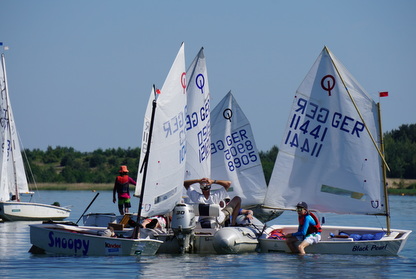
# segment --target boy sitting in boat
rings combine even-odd
[[[298,215],[299,224],[297,233],[290,233],[286,235],[286,242],[288,246],[293,253],[299,252],[300,256],[305,254],[305,247],[316,243],[320,241],[321,237],[321,232],[322,230],[317,217],[312,213],[308,211],[308,205],[304,202],[299,202],[296,207]],[[296,249],[294,244],[297,241],[301,241],[301,242]]]
[[[228,196],[227,191],[231,185],[231,181],[221,180],[214,180],[207,178],[203,178],[199,179],[188,180],[184,181],[184,186],[191,201],[195,203],[212,204],[219,204],[223,202]],[[236,196],[220,211],[220,221],[221,225],[224,225],[225,221],[229,219],[230,216],[232,216],[231,223],[232,227],[236,225],[236,220],[240,210],[241,206],[241,197]],[[224,187],[217,191],[211,192],[211,184],[217,184]],[[202,194],[195,190],[191,185],[199,182]]]

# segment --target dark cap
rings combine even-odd
[[[296,206],[296,207],[305,208],[303,209],[308,209],[308,207],[306,203],[304,202],[299,202]]]

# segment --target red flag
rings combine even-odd
[[[386,91],[384,92],[379,92],[379,96],[382,97],[387,97],[388,96],[388,92]]]

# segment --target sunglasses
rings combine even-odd
[[[297,213],[298,212],[302,211],[304,208],[298,207],[296,209]]]
[[[211,185],[204,185],[206,186],[201,186],[200,189],[203,190],[210,190],[211,189]]]

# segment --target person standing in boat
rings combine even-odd
[[[116,194],[117,192],[118,202],[118,208],[121,215],[123,215],[127,213],[129,213],[129,208],[131,207],[129,187],[130,184],[136,185],[136,181],[135,181],[130,177],[128,175],[128,171],[129,173],[127,166],[121,166],[119,172],[119,176],[117,176],[115,182],[113,190],[113,203],[117,202],[116,201]]]
[[[228,196],[227,191],[231,185],[231,181],[223,180],[214,180],[207,178],[203,178],[199,179],[188,180],[184,181],[184,186],[191,201],[195,203],[212,204],[216,204],[221,205]],[[236,225],[236,220],[240,210],[241,206],[241,199],[239,196],[235,196],[221,211],[221,224],[223,225],[229,218],[231,215],[231,226]],[[217,184],[223,186],[217,191],[211,192],[211,184]],[[191,185],[199,183],[202,194],[195,190]]]
[[[299,202],[296,207],[298,215],[299,224],[297,233],[291,233],[286,235],[286,242],[288,246],[293,253],[298,253],[301,255],[305,255],[305,247],[317,243],[321,240],[321,227],[318,219],[313,213],[308,211],[308,205],[304,202]],[[297,241],[302,241],[297,247],[293,244]]]

